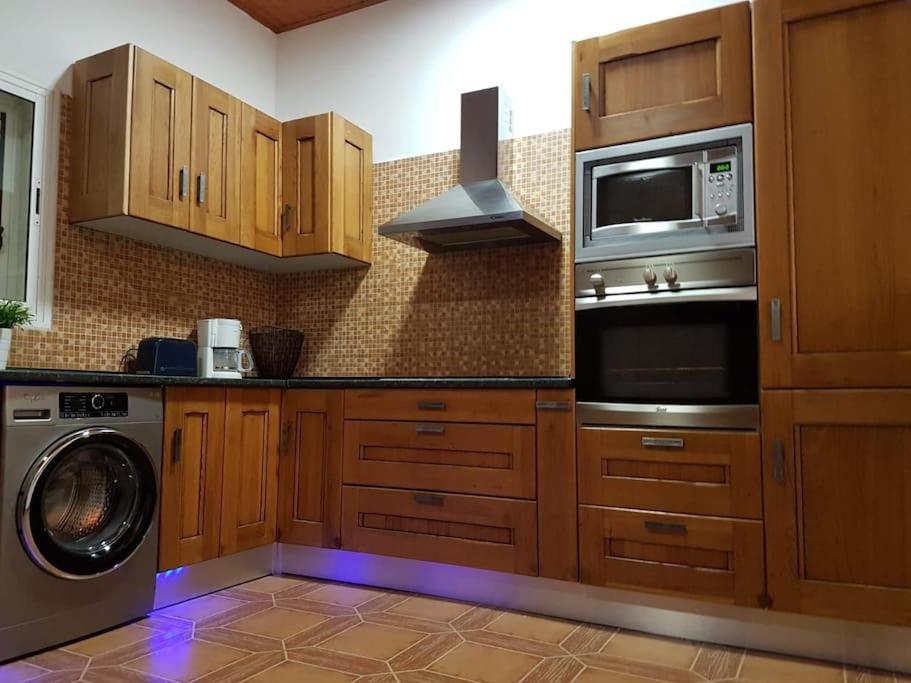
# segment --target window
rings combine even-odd
[[[36,317],[35,327],[50,328],[53,278],[53,251],[56,228],[57,112],[51,105],[54,97],[47,90],[0,70],[0,298],[26,302]]]

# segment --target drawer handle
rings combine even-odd
[[[416,433],[421,434],[433,434],[440,435],[445,433],[445,427],[441,425],[434,425],[420,424],[416,426]]]
[[[773,465],[773,478],[776,483],[784,484],[785,479],[784,445],[782,439],[774,439],[773,444],[773,452],[774,456]]]
[[[179,428],[174,431],[172,439],[172,462],[176,464],[180,462],[182,457],[182,453],[183,433],[181,428]]]
[[[424,494],[414,494],[413,499],[416,504],[423,505],[435,506],[439,507],[444,505],[444,498],[438,495]]]
[[[417,404],[417,408],[420,410],[446,410],[446,403],[442,401],[419,401]]]
[[[550,401],[540,400],[536,402],[536,410],[561,411],[570,411],[570,403],[565,401]]]
[[[683,438],[651,437],[642,437],[641,442],[642,446],[648,448],[660,448],[683,449],[685,446],[685,442]]]
[[[292,426],[290,422],[285,422],[282,428],[280,443],[279,449],[280,453],[287,453],[290,443],[290,438]]]
[[[685,524],[661,522],[649,521],[645,521],[644,525],[647,531],[654,533],[680,535],[687,535],[687,527]]]

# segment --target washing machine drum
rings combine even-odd
[[[19,531],[24,547],[34,562],[53,575],[66,579],[89,579],[112,572],[129,559],[140,547],[153,523],[157,497],[156,473],[149,455],[142,446],[115,430],[104,428],[89,428],[67,436],[51,446],[35,463],[24,481],[19,498]]]

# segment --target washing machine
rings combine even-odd
[[[116,388],[9,386],[2,388],[2,425],[0,429],[0,662],[119,625],[147,614],[153,606],[157,565],[159,477],[162,447],[162,398],[160,388]]]

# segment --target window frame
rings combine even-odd
[[[29,236],[27,252],[26,295],[25,302],[35,317],[30,329],[50,330],[52,323],[54,271],[54,257],[57,221],[57,184],[59,121],[59,94],[10,72],[0,69],[0,89],[30,101],[34,103],[34,112],[31,181],[32,191],[41,190],[37,202],[34,195],[30,198],[29,221]]]

